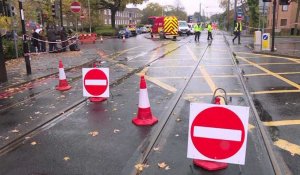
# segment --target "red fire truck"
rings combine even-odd
[[[151,23],[151,36],[153,39],[154,35],[159,35],[161,39],[162,38],[172,37],[174,40],[178,35],[178,21],[176,17],[174,16],[162,16],[158,17],[156,16],[152,16],[148,18],[149,22],[150,25]]]

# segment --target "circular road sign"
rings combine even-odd
[[[87,72],[84,78],[84,86],[87,92],[92,95],[95,96],[99,96],[103,94],[106,90],[108,87],[108,79],[106,75],[102,70],[96,69],[91,69],[91,70]]]
[[[245,140],[245,130],[242,122],[240,118],[232,111],[226,108],[220,107],[212,107],[204,110],[197,115],[192,123],[191,128],[191,139],[196,149],[203,155],[211,159],[217,160],[230,158],[238,152],[242,146]]]
[[[268,35],[266,34],[263,35],[263,40],[268,40]]]
[[[81,7],[80,2],[72,2],[71,5],[71,11],[74,13],[79,13],[81,11]]]

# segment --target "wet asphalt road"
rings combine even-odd
[[[281,166],[286,172],[290,171],[295,174],[299,174],[299,138],[297,134],[299,122],[299,100],[293,97],[299,95],[299,77],[296,72],[300,61],[292,59],[269,57],[262,55],[255,55],[243,52],[238,52],[239,67],[243,72],[237,71],[233,65],[232,58],[222,35],[218,33],[214,38],[212,45],[206,49],[207,44],[206,37],[201,36],[201,44],[195,44],[192,37],[182,38],[178,41],[152,41],[140,36],[126,40],[126,45],[119,40],[107,40],[104,44],[97,43],[97,48],[89,44],[85,49],[95,49],[95,52],[101,52],[99,60],[104,61],[103,65],[111,68],[111,83],[132,71],[160,57],[140,72],[146,74],[149,95],[152,111],[161,123],[166,117],[164,112],[172,107],[172,101],[183,87],[189,75],[205,50],[204,56],[192,79],[158,138],[154,143],[154,148],[149,153],[145,162],[150,167],[144,168],[143,174],[213,174],[191,165],[193,160],[186,158],[189,108],[189,102],[210,103],[214,89],[218,87],[223,87],[232,98],[230,105],[249,106],[240,81],[238,77],[239,72],[243,74],[248,88],[252,95],[262,121],[271,136],[274,149],[279,162],[284,161],[286,165]],[[126,79],[122,79],[118,85],[111,88],[111,96],[108,101],[100,104],[91,103],[86,101],[66,112],[62,115],[61,119],[45,127],[23,141],[21,145],[0,157],[0,174],[136,174],[135,165],[139,164],[144,151],[161,124],[150,127],[137,127],[131,123],[131,119],[136,115],[137,109],[139,86],[139,74],[134,74]],[[63,93],[47,88],[55,85],[57,81],[53,78],[48,79],[22,94],[14,94],[15,98],[23,99],[30,96],[31,91],[41,92],[41,96],[35,96],[17,105],[10,99],[1,100],[2,107],[1,114],[0,146],[4,146],[13,139],[27,132],[46,121],[78,101],[83,101],[80,74],[80,70],[67,72],[67,76],[74,79],[72,90]],[[239,174],[240,170],[244,174],[274,174],[268,154],[252,112],[250,113],[246,161],[245,166],[231,165],[226,169],[218,172],[218,174]],[[157,164],[162,162],[166,163],[170,169],[159,168]],[[117,53],[111,56],[104,56]]]

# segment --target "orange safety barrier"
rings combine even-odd
[[[96,33],[93,33],[89,34],[81,34],[79,35],[79,39],[81,43],[81,44],[86,43],[94,43],[95,44],[97,36],[97,34]]]

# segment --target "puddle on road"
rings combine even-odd
[[[264,122],[273,121],[272,118],[272,116],[266,111],[261,103],[258,99],[254,99],[254,104],[259,116],[261,121]],[[267,127],[268,130],[270,134],[271,138],[273,142],[277,141],[279,136],[279,130],[278,128],[274,126],[269,126],[271,127]]]

